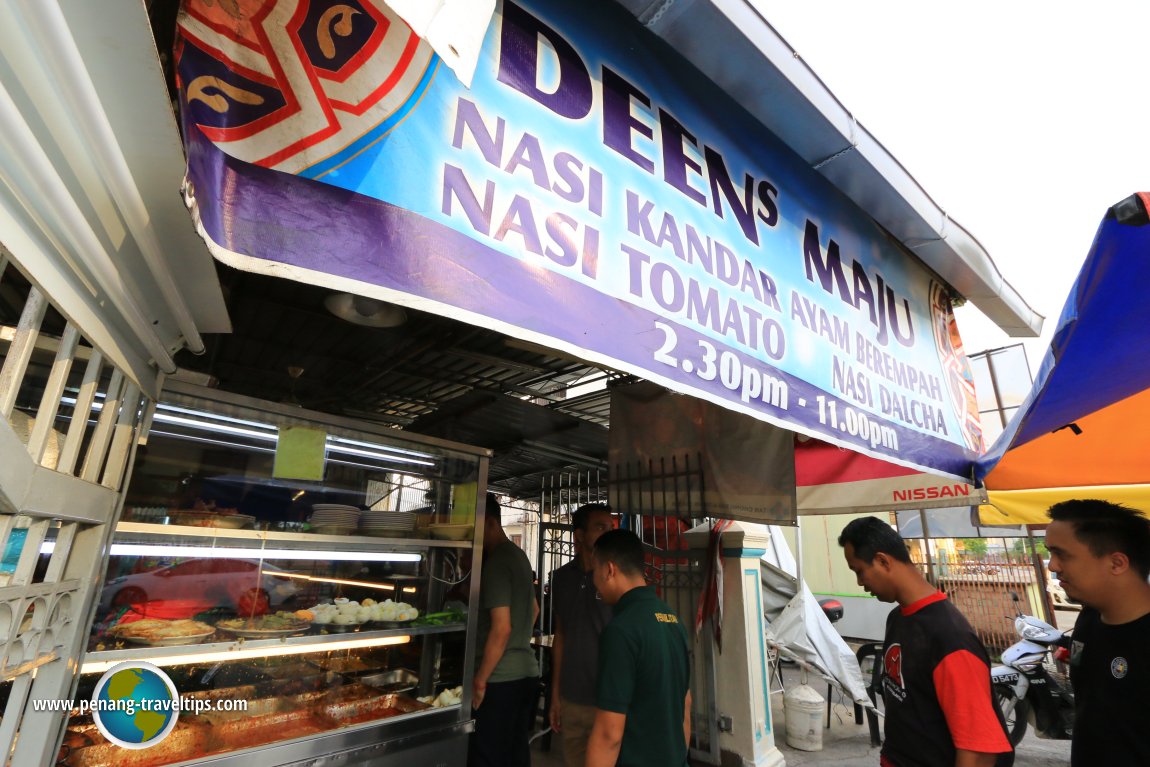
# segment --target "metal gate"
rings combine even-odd
[[[1047,588],[1047,572],[1031,538],[1017,538],[1024,543],[1021,551],[1013,549],[1007,539],[986,539],[991,541],[1002,540],[1002,550],[994,553],[976,554],[956,551],[953,547],[940,547],[937,539],[913,539],[907,540],[914,561],[922,567],[929,580],[945,593],[971,624],[990,653],[996,655],[1018,640],[1012,621],[1019,611],[1041,617],[1049,623],[1054,624],[1053,608]]]
[[[576,556],[570,515],[584,503],[609,502],[620,520],[620,526],[635,532],[642,540],[647,556],[646,574],[648,582],[658,588],[659,595],[676,611],[687,630],[692,663],[692,728],[691,757],[707,764],[720,764],[719,754],[715,648],[711,631],[695,633],[692,628],[703,581],[703,551],[689,552],[681,534],[706,520],[700,462],[697,457],[683,456],[656,462],[624,464],[611,467],[611,476],[605,479],[600,472],[584,472],[550,476],[544,480],[539,503],[540,517],[537,568],[540,578],[541,625],[545,634],[551,634],[553,617],[548,589],[550,573]]]
[[[153,404],[121,370],[107,363],[102,353],[52,307],[46,296],[11,263],[0,246],[0,283],[5,317],[0,318],[0,487],[0,656],[2,723],[0,727],[0,765],[53,764],[69,712],[46,710],[41,702],[71,699],[78,681],[76,659],[83,653],[112,524],[121,502],[120,492],[141,431]]]

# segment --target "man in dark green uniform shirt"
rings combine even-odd
[[[595,721],[588,746],[586,767],[686,767],[690,733],[690,670],[686,632],[671,608],[655,595],[655,587],[647,586],[643,574],[643,554],[640,539],[628,530],[614,530],[601,535],[594,546],[594,583],[605,601],[614,606],[613,617],[601,633]]]

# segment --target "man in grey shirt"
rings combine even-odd
[[[470,739],[468,767],[530,767],[529,730],[539,685],[538,665],[530,643],[538,608],[533,591],[533,572],[526,554],[506,536],[501,523],[501,509],[494,496],[488,494],[486,503],[480,595],[476,668],[473,684],[474,713],[476,728]]]
[[[612,608],[600,598],[592,580],[593,566],[592,554],[595,543],[603,533],[616,528],[610,507],[605,504],[587,504],[574,511],[573,518],[576,557],[555,571],[551,583],[551,594],[554,611],[550,721],[551,728],[562,736],[565,767],[583,767],[589,735],[594,724],[598,657],[599,634],[611,618]]]

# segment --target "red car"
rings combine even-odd
[[[195,558],[145,572],[115,578],[106,584],[101,597],[100,608],[104,611],[131,605],[139,612],[145,612],[141,606],[157,602],[170,603],[177,613],[197,612],[214,607],[233,608],[238,614],[259,615],[267,613],[295,595],[298,589],[289,573],[273,565],[252,560],[229,558]],[[153,604],[147,612],[151,615],[162,610],[162,606]],[[153,617],[167,617],[156,613]]]

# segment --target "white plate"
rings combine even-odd
[[[348,633],[360,631],[364,623],[342,624],[313,622],[311,628],[315,631],[330,633]]]
[[[412,624],[415,618],[411,618],[403,621],[395,620],[374,620],[368,621],[368,628],[377,627],[384,629],[404,628]]]
[[[120,636],[124,641],[135,644],[156,647],[164,647],[181,645],[202,643],[205,639],[213,635],[215,631],[204,633],[178,637],[153,638],[126,636]]]
[[[239,637],[246,638],[277,638],[301,634],[305,632],[310,628],[311,624],[305,620],[300,620],[296,627],[290,628],[269,629],[249,628],[235,627],[237,628],[230,628],[217,624],[217,628]]]

